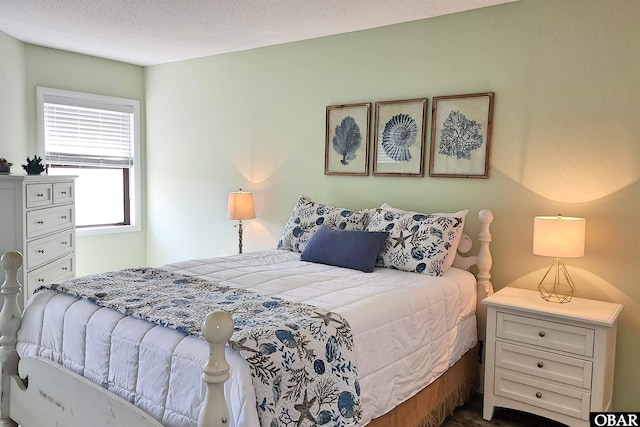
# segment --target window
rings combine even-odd
[[[139,101],[134,100],[38,87],[37,92],[38,124],[38,151],[48,169],[49,175],[76,175],[76,227],[80,235],[130,231],[139,231],[141,214],[140,206],[139,127]]]

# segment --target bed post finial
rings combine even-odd
[[[21,253],[13,251],[2,255],[0,262],[5,273],[5,279],[0,289],[4,299],[0,315],[0,380],[2,385],[0,399],[0,426],[13,426],[17,425],[9,418],[9,397],[10,377],[18,373],[18,364],[19,358],[16,351],[17,333],[22,320],[18,300],[21,290],[21,285],[18,280],[18,270],[23,266],[23,257]]]
[[[225,357],[225,348],[227,341],[231,338],[234,328],[233,321],[229,313],[222,311],[217,311],[208,314],[204,322],[203,329],[203,336],[209,344],[210,352],[208,362],[203,368],[202,378],[206,386],[206,394],[199,414],[198,427],[220,427],[227,426],[229,417],[228,410],[224,395],[224,383],[229,377],[229,366]]]

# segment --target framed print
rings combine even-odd
[[[336,105],[326,106],[325,170],[324,175],[354,175],[367,176],[369,169],[369,149],[370,103],[362,103],[358,104]]]
[[[376,102],[375,107],[375,130],[373,175],[380,176],[396,176],[419,177],[424,176],[424,155],[426,120],[427,98],[421,98],[408,100]]]
[[[491,142],[492,114],[494,92],[474,94],[434,97],[432,105],[431,139],[430,150],[429,177],[489,178],[489,157]]]

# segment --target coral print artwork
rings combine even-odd
[[[374,162],[373,175],[392,176],[410,176],[419,177],[423,176],[424,153],[427,98],[409,100],[376,102],[375,123]]]
[[[436,177],[488,178],[489,170],[489,159],[492,116],[493,92],[476,94],[435,97],[433,101],[430,158],[429,176]]]
[[[325,175],[368,175],[369,151],[369,129],[370,103],[335,105],[326,107],[325,173]]]

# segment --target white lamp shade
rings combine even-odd
[[[228,219],[236,220],[255,219],[255,212],[252,192],[247,192],[239,191],[229,193],[228,202]]]
[[[534,254],[559,258],[563,258],[580,257],[584,256],[585,238],[586,220],[582,218],[555,216],[539,216],[534,218],[533,249]]]

